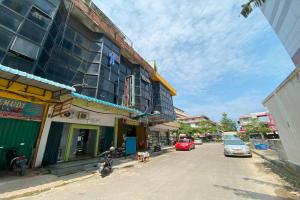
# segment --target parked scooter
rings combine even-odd
[[[153,150],[154,152],[158,152],[161,151],[161,146],[159,145],[155,145]]]
[[[25,156],[25,155],[18,153],[18,150],[24,146],[25,145],[24,143],[20,143],[20,147],[18,148],[14,147],[14,148],[3,149],[5,148],[2,146],[0,148],[1,149],[5,151],[5,155],[6,159],[7,168],[12,171],[16,171],[20,176],[24,176],[26,171],[27,165],[27,160]]]
[[[99,169],[99,173],[100,173],[102,177],[104,177],[108,175],[112,172],[112,166],[113,162],[112,159],[112,155],[115,150],[115,148],[114,147],[110,147],[110,150],[108,151],[103,152],[100,156],[100,158],[104,157],[104,161],[102,162],[100,162]]]

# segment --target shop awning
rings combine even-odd
[[[80,94],[73,92],[72,91],[71,95],[76,98],[81,99],[86,101],[95,103],[99,104],[113,108],[127,111],[131,113],[137,114],[141,114],[141,112],[135,109],[126,107],[127,106],[123,106],[116,104],[105,101],[91,97],[90,97]]]
[[[8,80],[12,85],[12,82],[16,82],[28,85],[33,86],[51,91],[53,92],[58,91],[63,89],[75,92],[75,88],[56,82],[43,78],[18,70],[8,67],[1,65],[0,66],[0,78],[2,78]]]

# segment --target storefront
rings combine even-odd
[[[136,112],[135,110],[120,106],[96,99],[74,93],[63,98],[63,103],[51,107],[46,121],[44,130],[42,134],[41,142],[35,166],[55,164],[59,162],[65,162],[92,158],[97,156],[102,152],[109,149],[109,147],[114,146],[116,134],[115,128],[116,122],[119,118],[128,116],[129,119],[131,113]]]
[[[148,145],[150,148],[150,149],[154,147],[155,146],[159,145],[163,147],[169,146],[173,146],[172,145],[174,139],[171,133],[179,128],[179,125],[175,122],[167,122],[169,123],[156,124],[158,125],[150,126],[149,128]]]
[[[19,100],[0,97],[0,139],[3,150],[0,160],[0,168],[4,168],[6,163],[5,154],[5,149],[9,149],[13,148],[18,149],[19,153],[23,153],[27,158],[30,158],[34,147],[35,147],[41,123],[43,116],[44,109],[44,105],[40,104],[34,104],[30,102],[22,101]]]
[[[0,65],[0,148],[0,167],[1,169],[5,168],[6,162],[6,150],[11,149],[16,149],[19,154],[24,154],[29,161],[35,160],[36,149],[44,123],[49,105],[53,102],[56,102],[59,94],[55,94],[55,91],[59,91],[65,93],[72,91],[76,89],[32,75]]]

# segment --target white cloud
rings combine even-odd
[[[217,113],[224,109],[222,98],[210,96],[210,87],[221,82],[226,74],[245,76],[250,73],[259,76],[265,74],[269,76],[281,76],[287,71],[279,68],[279,64],[284,64],[288,62],[282,61],[266,67],[274,54],[273,52],[257,52],[257,48],[271,50],[258,42],[267,35],[274,36],[267,22],[256,9],[247,20],[239,16],[240,6],[245,0],[204,1],[192,0],[187,1],[171,0],[144,0],[140,1],[104,0],[94,1],[118,26],[132,40],[137,51],[148,60],[157,59],[159,66],[159,71],[178,90],[178,97],[175,98],[175,102],[186,110],[212,113],[211,110]],[[234,98],[227,102],[233,108],[232,112],[237,114],[239,110],[243,113],[258,108],[262,108],[261,101],[266,94],[262,94],[250,101],[251,96]],[[196,95],[208,98],[215,98],[217,102],[211,102],[205,105],[199,105],[190,97]],[[282,47],[276,49],[277,52],[283,52]]]

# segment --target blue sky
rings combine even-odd
[[[259,9],[255,10],[248,19],[239,16],[240,5],[247,0],[225,0],[221,1],[209,0],[191,0],[187,1],[179,0],[93,0],[96,4],[130,39],[133,43],[134,48],[147,60],[157,60],[159,72],[177,89],[177,95],[174,99],[174,105],[184,110],[191,115],[206,115],[215,120],[219,120],[222,112],[227,112],[231,118],[237,119],[239,115],[266,110],[261,103],[280,83],[293,70],[294,66],[280,42]]]

